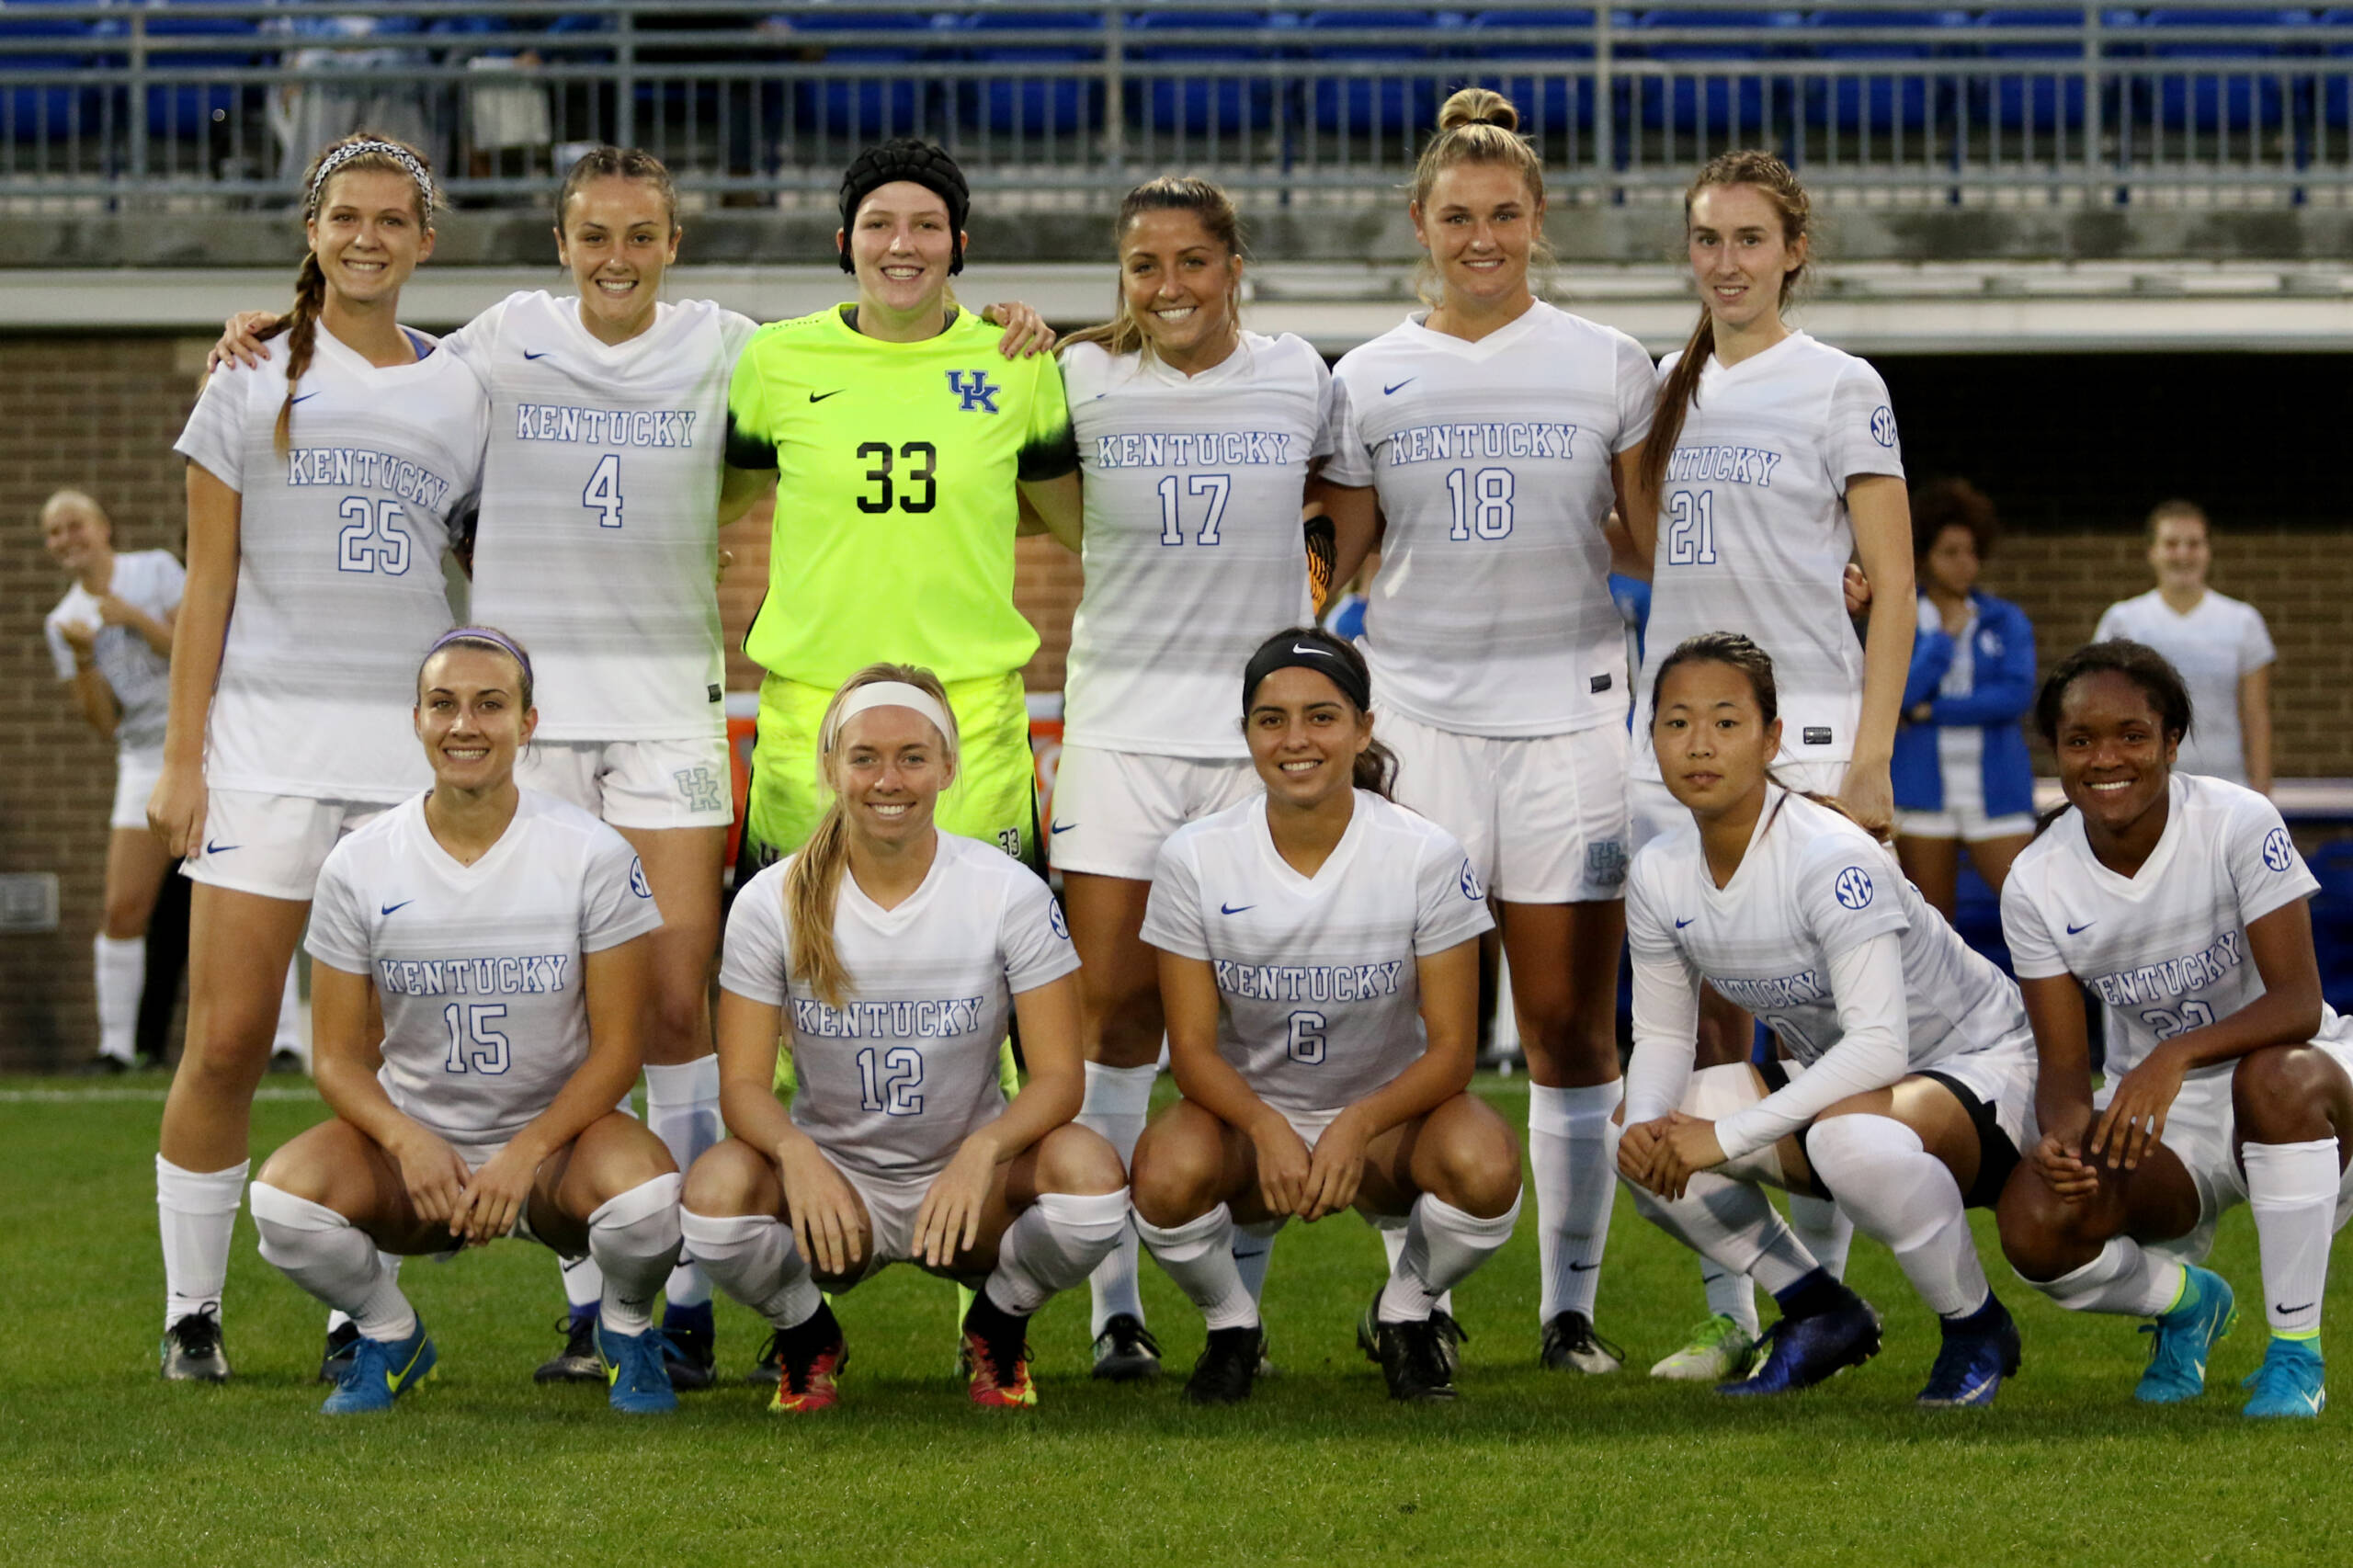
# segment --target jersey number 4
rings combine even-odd
[[[865,480],[878,487],[872,495],[862,494],[856,497],[856,506],[863,513],[879,514],[896,508],[910,514],[929,513],[937,502],[937,448],[929,442],[909,442],[898,448],[895,456],[909,465],[905,472],[893,475],[893,450],[888,443],[868,441],[856,448],[857,460],[873,464],[865,471]]]
[[[619,453],[607,453],[602,457],[584,490],[581,501],[582,507],[599,513],[598,526],[610,528],[622,528],[624,504],[620,487]]]

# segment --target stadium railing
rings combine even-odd
[[[855,149],[888,133],[926,133],[953,145],[976,187],[1091,205],[1149,173],[1183,166],[1216,176],[1252,200],[1344,205],[1392,199],[1446,91],[1480,82],[1513,96],[1569,200],[1671,201],[1699,161],[1730,145],[1778,150],[1830,198],[1916,204],[2343,204],[2353,185],[2353,10],[2040,6],[1961,8],[1911,0],[1779,9],[1716,3],[1614,9],[1494,0],[1451,10],[1398,0],[790,0],[676,6],[600,0],[385,0],[366,6],[323,0],[11,0],[0,6],[0,201],[126,205],[280,202],[314,132],[362,119],[422,134],[459,199],[487,206],[536,204],[568,147],[604,140],[645,147],[668,161],[684,189],[723,199],[824,202]]]

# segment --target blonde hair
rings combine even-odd
[[[1448,170],[1465,165],[1496,165],[1517,170],[1529,192],[1532,206],[1540,210],[1545,200],[1542,160],[1533,144],[1518,133],[1519,113],[1507,97],[1486,87],[1461,87],[1448,97],[1439,111],[1437,132],[1424,147],[1408,187],[1410,200],[1416,209],[1426,208],[1438,177]],[[1426,255],[1415,272],[1415,289],[1424,302],[1435,310],[1440,303],[1435,267]],[[1530,260],[1537,268],[1551,268],[1556,258],[1543,236],[1539,219]]]
[[[1114,226],[1115,248],[1133,222],[1147,211],[1184,211],[1193,213],[1210,237],[1226,251],[1231,261],[1239,262],[1245,257],[1238,213],[1229,195],[1214,183],[1196,176],[1163,176],[1132,188],[1123,199]],[[1063,339],[1063,349],[1078,343],[1095,343],[1113,356],[1152,352],[1151,340],[1128,305],[1123,278],[1116,289],[1113,319]],[[1230,320],[1238,332],[1242,303],[1239,268],[1231,276],[1226,299]]]
[[[44,501],[38,515],[39,520],[44,527],[55,512],[76,506],[85,508],[101,522],[111,543],[113,533],[113,523],[110,516],[96,499],[82,490],[67,487],[56,491]]]
[[[948,720],[948,731],[941,736],[952,774],[960,755],[960,734],[943,685],[930,669],[880,662],[858,671],[837,691],[826,708],[819,731],[820,748],[816,761],[817,783],[826,804],[819,822],[787,869],[782,894],[783,911],[790,937],[787,977],[806,982],[815,997],[839,1008],[850,992],[850,978],[839,956],[834,931],[835,906],[849,853],[847,819],[834,782],[833,767],[839,739],[835,719],[847,697],[860,687],[883,681],[913,686],[934,699]]]

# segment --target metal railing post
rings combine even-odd
[[[2085,109],[2085,155],[2086,197],[2093,205],[2105,205],[2097,170],[2105,136],[2104,117],[2104,43],[2100,31],[2100,8],[2096,3],[2086,5],[2083,40]],[[2124,151],[2120,142],[2119,158]]]
[[[634,11],[625,7],[616,13],[617,40],[615,56],[617,97],[613,132],[613,143],[624,147],[637,146],[635,125],[636,49],[633,28]]]
[[[1616,177],[1613,74],[1614,30],[1611,8],[1605,6],[1595,7],[1594,91],[1594,147],[1603,201],[1611,205],[1622,203],[1625,192]]]
[[[1127,153],[1125,131],[1124,11],[1116,5],[1107,5],[1102,14],[1104,125],[1102,145],[1103,156],[1113,171],[1124,177],[1124,165]]]
[[[134,10],[130,13],[128,105],[129,167],[134,187],[143,186],[148,171],[148,148],[149,141],[147,76],[148,65],[144,10]]]

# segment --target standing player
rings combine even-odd
[[[1656,417],[1643,456],[1642,487],[1650,506],[1627,517],[1638,557],[1651,561],[1653,595],[1646,646],[1659,657],[1698,633],[1724,629],[1751,637],[1772,659],[1778,673],[1785,752],[1774,766],[1790,788],[1836,797],[1865,829],[1884,834],[1893,817],[1890,764],[1915,620],[1908,515],[1896,427],[1883,383],[1870,365],[1787,326],[1782,312],[1811,256],[1810,199],[1786,165],[1768,153],[1735,151],[1704,165],[1685,196],[1688,261],[1703,306],[1686,348],[1661,363]],[[1711,1321],[1690,1345],[1653,1369],[1660,1376],[1711,1380],[1737,1369],[1757,1332],[1754,1294],[1747,1282],[1707,1273]],[[1636,846],[1684,819],[1647,745],[1633,756],[1632,835]],[[1717,996],[1703,1010],[1702,1062],[1744,1060],[1754,1034],[1746,1014]],[[1831,1206],[1793,1195],[1791,1213],[1834,1275],[1842,1272],[1850,1229]],[[1846,607],[1845,572],[1857,557],[1871,585],[1868,645],[1858,643]],[[1647,710],[1637,713],[1637,733],[1649,733]]]
[[[1235,803],[1261,789],[1231,710],[1233,673],[1267,634],[1310,615],[1310,585],[1298,521],[1309,472],[1329,453],[1330,372],[1304,339],[1245,333],[1238,320],[1243,267],[1238,219],[1227,194],[1201,178],[1168,176],[1129,192],[1116,222],[1120,288],[1113,321],[1065,341],[1062,369],[1084,476],[1084,593],[1074,621],[1049,855],[1063,879],[1084,997],[1086,1100],[1079,1119],[1131,1158],[1148,1112],[1164,1029],[1154,953],[1139,937],[1159,846],[1177,826]],[[1158,1349],[1145,1329],[1131,1233],[1092,1281],[1096,1376],[1121,1381],[1158,1372]]]
[[[340,836],[425,784],[424,762],[402,733],[418,657],[450,619],[438,558],[473,506],[487,401],[473,372],[396,321],[400,288],[432,248],[433,178],[413,148],[362,134],[332,144],[314,161],[303,199],[309,249],[284,326],[290,352],[256,370],[225,365],[210,376],[176,448],[188,460],[188,577],[174,638],[163,775],[149,803],[149,822],[193,881],[188,1043],[165,1108],[156,1172],[167,1290],[165,1377],[221,1381],[230,1375],[217,1316],[233,1221],[245,1176],[251,1094],[266,1064],[285,976],[322,862]]]
[[[2209,518],[2197,504],[2177,499],[2160,504],[2148,517],[2149,558],[2158,586],[2141,596],[2111,605],[2102,613],[2094,640],[2132,639],[2156,650],[2182,674],[2199,715],[2200,730],[2182,739],[2179,767],[2187,772],[2219,778],[2268,793],[2273,783],[2269,671],[2277,653],[2259,610],[2206,587],[2212,559]]]
[[[1438,286],[1431,309],[1347,355],[1336,369],[1336,452],[1318,488],[1340,537],[1334,581],[1347,582],[1385,519],[1380,569],[1368,596],[1366,648],[1381,693],[1382,739],[1398,756],[1398,798],[1454,834],[1501,904],[1502,940],[1530,1078],[1529,1143],[1538,1208],[1542,1364],[1598,1373],[1618,1369],[1622,1358],[1593,1331],[1592,1313],[1614,1191],[1611,1113],[1620,1100],[1614,1007],[1626,859],[1627,678],[1622,625],[1610,598],[1605,520],[1635,475],[1654,402],[1651,360],[1633,338],[1538,301],[1528,285],[1530,258],[1544,259],[1542,163],[1500,94],[1467,87],[1449,98],[1414,177],[1411,215]]]
[[[1479,935],[1492,927],[1483,887],[1460,844],[1439,826],[1389,801],[1385,785],[1394,759],[1374,739],[1369,672],[1357,650],[1318,629],[1298,628],[1269,639],[1250,656],[1243,679],[1244,727],[1264,794],[1177,829],[1160,848],[1142,937],[1158,950],[1173,1067],[1184,1097],[1155,1119],[1136,1150],[1133,1176],[1138,1227],[1155,1256],[1205,1314],[1210,1335],[1186,1391],[1197,1403],[1233,1403],[1248,1398],[1265,1343],[1256,1304],[1231,1254],[1236,1220],[1276,1227],[1294,1216],[1312,1221],[1349,1208],[1404,1221],[1405,1243],[1359,1329],[1359,1341],[1381,1363],[1392,1398],[1420,1403],[1455,1398],[1451,1346],[1434,1317],[1441,1297],[1507,1242],[1519,1210],[1520,1165],[1509,1127],[1467,1090],[1476,1051]]]
[[[1082,1281],[1122,1234],[1129,1201],[1119,1157],[1099,1136],[1070,1123],[1084,1093],[1074,955],[1060,912],[1041,881],[992,846],[937,830],[934,811],[959,769],[958,728],[941,683],[921,668],[881,664],[856,673],[822,714],[821,750],[826,811],[801,850],[751,880],[733,903],[722,967],[719,1032],[728,1137],[689,1172],[683,1220],[691,1247],[721,1287],[774,1324],[779,1373],[772,1411],[801,1413],[831,1406],[848,1351],[824,1290],[845,1290],[892,1262],[912,1262],[978,1290],[961,1323],[972,1402],[991,1408],[1035,1405],[1026,1335],[1029,1317],[1054,1294]],[[1030,1077],[1008,1103],[997,1076],[1008,1014],[1019,1016]],[[780,1035],[790,1042],[798,1082],[789,1115],[771,1089]]]
[[[320,1092],[336,1117],[286,1143],[266,1162],[251,1194],[263,1255],[297,1284],[351,1319],[359,1335],[324,1409],[332,1415],[382,1410],[435,1369],[435,1346],[378,1254],[440,1254],[516,1234],[598,1258],[605,1283],[598,1334],[616,1411],[644,1415],[676,1407],[650,1306],[678,1256],[678,1174],[660,1141],[613,1105],[635,1079],[658,914],[637,858],[618,833],[571,805],[516,787],[517,754],[533,738],[532,669],[520,647],[500,631],[466,626],[438,638],[417,672],[414,726],[432,775],[432,789],[380,815],[333,848],[320,874],[311,933]]]
[[[1870,1308],[1824,1267],[1774,1212],[1759,1184],[1835,1198],[1870,1234],[1888,1244],[1924,1301],[1939,1315],[1944,1344],[1917,1402],[1925,1406],[1986,1405],[2019,1363],[2018,1332],[1988,1287],[1964,1209],[1993,1204],[2028,1138],[2035,1062],[2017,987],[1923,903],[1881,845],[1833,806],[1780,787],[1769,769],[1784,748],[1772,661],[1747,637],[1718,631],[1687,641],[1657,661],[1650,742],[1687,822],[1636,856],[1627,900],[1636,1015],[1620,1166],[1650,1218],[1729,1270],[1759,1278],[1784,1308],[1756,1374],[1719,1390],[1742,1396],[1801,1389],[1877,1353],[1880,1328]],[[1756,1011],[1790,1052],[1768,1073],[1743,1062],[1694,1070],[1701,983]]]
[[[1999,1214],[2004,1249],[2021,1276],[2063,1307],[2154,1318],[2154,1343],[2135,1398],[2170,1403],[2201,1393],[2209,1353],[2235,1318],[2232,1288],[2201,1264],[2222,1210],[2245,1200],[2255,1219],[2270,1339],[2245,1415],[2313,1417],[2326,1400],[2319,1330],[2331,1235],[2352,1214],[2353,1028],[2323,1001],[2306,900],[2318,887],[2269,801],[2237,785],[2181,771],[2177,757],[2196,715],[2187,683],[2154,650],[2126,641],[2086,645],[2059,665],[2037,699],[2036,723],[2053,748],[2069,805],[2016,860],[2003,897],[2004,926],[2040,1055],[2036,1099],[2042,1137],[2004,1191]],[[2105,1004],[2107,1086],[2094,1091],[2083,993],[2087,987]]]

